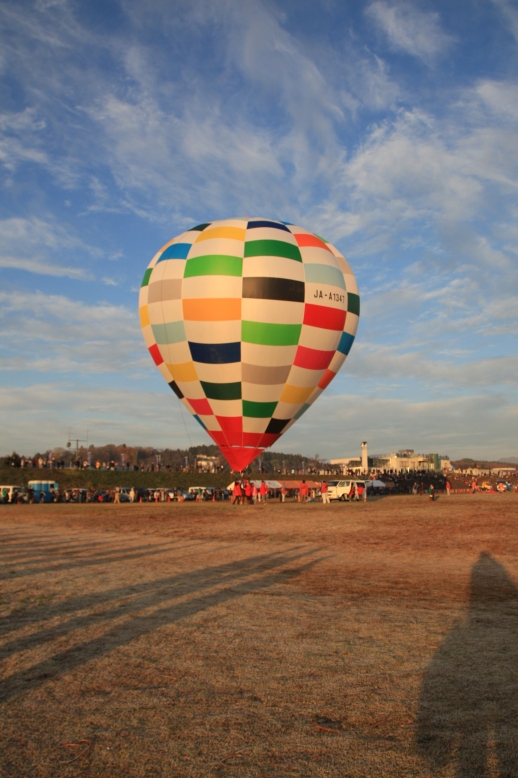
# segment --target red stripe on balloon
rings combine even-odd
[[[243,433],[239,431],[233,432],[226,431],[225,434],[228,445],[232,447],[233,446],[240,448],[243,446]]]
[[[328,368],[318,383],[318,388],[325,389],[336,375],[337,374]]]
[[[216,416],[222,430],[226,433],[233,432],[231,433],[237,432],[242,433],[242,417],[226,417]],[[241,439],[239,444],[241,446]],[[228,438],[228,434],[226,437]]]
[[[334,308],[306,303],[305,307],[303,324],[319,328],[332,330],[343,331],[346,318],[346,312],[342,310]]]
[[[148,348],[148,349],[154,361],[157,366],[163,363],[165,361],[164,360],[157,345],[155,344]]]
[[[224,433],[221,431],[215,431],[207,430],[207,432],[214,441],[218,446],[225,446],[227,442]]]
[[[232,470],[239,472],[245,469],[261,451],[254,448],[247,448],[240,446],[233,447],[222,445],[220,448],[223,455],[229,464]]]
[[[326,244],[320,239],[317,236],[309,234],[295,234],[294,236],[296,240],[299,247],[317,247],[322,248],[332,253]]]
[[[187,398],[189,402],[195,411],[199,415],[212,416],[213,412],[209,403],[206,398],[198,399],[193,399]]]
[[[243,435],[243,445],[245,446],[258,447],[263,437],[264,433],[260,433],[244,432]]]
[[[263,433],[261,440],[261,448],[266,448],[272,445],[280,436],[280,434],[268,433]]]
[[[313,370],[322,369],[326,369],[331,361],[336,351],[322,351],[302,346],[298,346],[294,362],[295,366]]]

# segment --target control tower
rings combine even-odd
[[[367,473],[369,469],[368,462],[368,445],[366,441],[361,443],[361,454],[362,472]]]

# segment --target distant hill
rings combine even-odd
[[[507,458],[502,458],[498,460],[488,460],[480,459],[476,460],[469,458],[464,458],[460,460],[452,461],[453,468],[469,469],[470,468],[479,468],[486,469],[497,468],[501,465],[509,465],[514,466],[518,465],[518,458],[514,457],[509,457]]]

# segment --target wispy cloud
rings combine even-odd
[[[183,420],[179,402],[172,392],[162,393],[147,391],[139,391],[130,386],[122,391],[118,388],[86,385],[74,382],[58,382],[54,380],[16,388],[0,387],[0,425],[4,431],[2,437],[2,455],[14,450],[28,454],[66,444],[69,426],[84,434],[89,429],[89,441],[98,445],[108,442],[125,442],[129,444],[150,445],[150,441],[158,447],[188,447],[193,444],[206,443],[208,439],[195,420],[188,418]],[[188,428],[185,432],[184,420]]]
[[[279,441],[274,448],[281,450],[303,451],[308,454],[314,454],[315,441],[326,440],[326,452],[331,457],[359,456],[361,440],[368,440],[370,452],[381,454],[408,447],[420,452],[447,454],[453,458],[472,456],[502,457],[516,451],[516,437],[514,433],[518,419],[518,403],[510,401],[503,395],[481,394],[469,397],[445,398],[424,401],[355,394],[351,393],[332,396],[321,395],[318,408],[311,408],[304,416],[305,425],[294,425]]]
[[[518,43],[518,11],[515,5],[514,5],[508,0],[492,0],[493,2],[499,9],[509,25],[509,30]]]
[[[402,353],[397,347],[371,347],[359,344],[348,365],[348,374],[365,379],[377,377],[389,381],[397,381],[403,379],[409,381],[413,379],[424,380],[429,388],[438,385],[446,386],[449,390],[453,384],[463,387],[495,387],[503,384],[518,386],[518,356],[514,355],[471,360],[461,359],[457,356],[449,359],[441,358],[429,359],[426,348],[415,347]]]
[[[399,50],[430,63],[439,55],[445,52],[454,41],[453,36],[447,34],[441,29],[439,13],[433,12],[422,12],[409,3],[390,3],[383,0],[377,0],[368,6],[367,13],[386,36],[390,44],[394,49]]]
[[[47,261],[45,257],[39,256],[35,256],[31,258],[25,258],[16,256],[0,255],[0,267],[6,268],[10,268],[40,275],[45,275],[59,277],[66,277],[74,279],[86,279],[91,277],[90,273],[84,269],[80,268],[74,268],[52,264]]]
[[[92,277],[91,269],[80,266],[72,267],[55,261],[61,257],[68,258],[79,251],[86,252],[91,256],[99,257],[103,255],[100,250],[85,243],[71,230],[62,225],[40,219],[36,217],[27,218],[13,217],[0,221],[0,267],[17,269],[41,275],[79,279],[87,279]]]
[[[109,304],[89,305],[62,295],[12,291],[0,293],[0,331],[3,345],[0,350],[4,370],[29,371],[48,371],[54,373],[116,373],[127,376],[149,370],[152,366],[143,343],[136,312],[124,306]]]

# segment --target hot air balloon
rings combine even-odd
[[[200,224],[167,242],[154,256],[145,273],[140,291],[139,310],[144,338],[152,358],[175,394],[219,447],[232,469],[241,471],[294,424],[328,386],[346,359],[355,337],[359,316],[359,297],[356,281],[348,263],[336,248],[312,232],[287,222],[261,218],[238,218]]]

